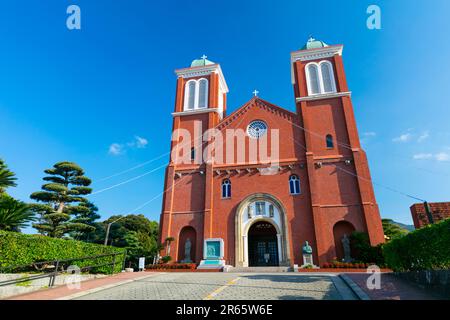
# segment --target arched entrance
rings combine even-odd
[[[196,232],[194,228],[190,226],[186,226],[181,229],[179,237],[178,254],[178,261],[184,263],[188,263],[195,262],[196,256]]]
[[[334,225],[333,230],[334,239],[335,245],[335,250],[337,259],[341,262],[344,257],[344,250],[342,240],[345,234],[349,237],[355,230],[354,226],[349,222],[345,221],[339,221]]]
[[[260,221],[253,224],[250,228],[248,232],[249,267],[256,266],[279,266],[277,236],[277,232],[275,228],[271,223],[264,221]]]
[[[242,201],[237,208],[235,218],[235,258],[234,265],[237,267],[247,267],[262,263],[260,258],[258,263],[257,250],[258,242],[263,242],[266,244],[259,244],[260,257],[269,252],[269,261],[261,265],[290,266],[289,238],[287,224],[286,210],[280,201],[272,195],[264,193],[258,193],[249,196]],[[264,231],[260,230],[264,222],[267,230]],[[272,258],[275,251],[277,258]],[[250,263],[250,255],[252,258],[252,263]],[[273,247],[274,242],[276,246],[275,250]]]

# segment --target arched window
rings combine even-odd
[[[323,93],[329,93],[334,92],[336,91],[335,86],[332,67],[331,63],[327,61],[322,61],[320,64],[320,70],[322,82],[322,85]]]
[[[307,79],[308,91],[310,95],[318,94],[320,93],[319,74],[319,70],[317,64],[313,63],[309,64],[306,68],[306,73]]]
[[[231,183],[229,179],[224,179],[222,183],[222,198],[230,198],[231,196]]]
[[[195,80],[191,80],[187,82],[185,89],[185,96],[184,109],[187,110],[192,110],[195,108],[196,94],[196,82]]]
[[[208,104],[207,102],[208,100],[208,80],[204,79],[200,79],[198,83],[199,88],[198,103],[198,108],[206,108]]]
[[[328,148],[332,148],[334,147],[333,136],[330,134],[329,133],[326,137],[326,147]]]
[[[191,160],[194,161],[195,159],[195,149],[193,146],[191,149]]]
[[[290,194],[297,195],[295,194],[300,194],[300,181],[297,175],[291,175],[289,179],[289,184]]]
[[[310,95],[330,93],[336,92],[336,88],[333,69],[331,62],[325,60],[318,63],[312,62],[306,65],[306,73],[308,93]]]

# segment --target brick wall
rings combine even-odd
[[[413,204],[410,208],[415,228],[417,229],[429,224],[428,217],[426,213],[425,208],[423,203],[419,203],[417,204]],[[445,219],[450,218],[450,202],[442,202],[438,203],[429,203],[433,218],[434,222],[441,221]]]

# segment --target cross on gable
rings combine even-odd
[[[253,93],[256,98],[259,92],[258,90],[257,92],[256,88],[253,92]]]

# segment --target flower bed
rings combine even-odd
[[[160,271],[179,272],[191,272],[195,270],[196,268],[196,264],[192,263],[173,263],[169,264],[160,264],[150,265],[146,266],[146,271]]]
[[[361,263],[355,262],[357,263],[350,263],[334,261],[335,262],[328,263],[324,263],[321,268],[328,269],[366,269],[370,266],[375,264],[373,263]],[[385,266],[381,265],[383,266],[379,266],[380,268],[384,268]]]

